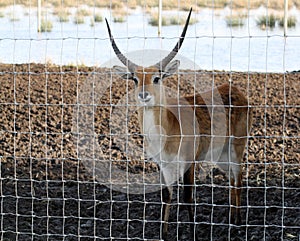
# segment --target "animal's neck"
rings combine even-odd
[[[151,107],[145,106],[147,107],[141,107],[139,110],[139,120],[142,133],[146,135],[150,133],[159,132],[161,127],[164,131],[168,131],[168,110],[163,106],[159,106]]]
[[[156,160],[161,158],[165,159],[170,154],[171,154],[167,147],[170,146],[166,143],[168,143],[169,137],[171,133],[170,130],[170,125],[168,125],[168,110],[164,107],[152,107],[150,108],[146,107],[139,111],[140,119],[140,127],[146,142],[146,146],[147,154],[148,155]]]

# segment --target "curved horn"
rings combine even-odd
[[[184,40],[185,36],[188,26],[192,10],[192,7],[189,12],[189,14],[186,21],[184,28],[180,37],[177,43],[171,52],[162,60],[154,65],[156,67],[161,70],[164,70],[168,63],[175,57],[179,50]]]
[[[109,35],[112,46],[113,49],[119,60],[127,67],[130,72],[134,72],[137,66],[137,65],[132,62],[125,57],[121,52],[117,46],[113,37],[111,33],[111,31],[110,27],[106,18],[105,19],[108,30]]]

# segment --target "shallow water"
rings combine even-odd
[[[214,11],[210,9],[203,9],[197,13],[193,13],[192,17],[197,19],[199,23],[189,26],[185,41],[179,53],[190,61],[187,66],[182,63],[182,68],[193,68],[241,71],[280,72],[300,70],[300,12],[295,9],[290,9],[290,15],[296,16],[298,21],[296,27],[288,29],[287,38],[283,38],[283,29],[278,26],[271,30],[263,30],[257,27],[255,20],[261,15],[266,13],[266,9],[260,8],[245,13],[249,16],[245,20],[244,26],[231,28],[226,25],[225,16],[231,15],[230,9]],[[85,17],[85,24],[75,25],[71,16],[68,23],[61,23],[57,21],[57,17],[48,12],[47,17],[54,25],[51,33],[37,33],[36,9],[26,9],[19,6],[12,6],[2,11],[7,15],[13,12],[21,20],[17,21],[10,21],[8,17],[0,18],[0,62],[7,63],[22,63],[35,62],[44,63],[49,61],[56,64],[79,64],[103,66],[108,66],[112,64],[111,59],[115,57],[109,42],[105,22],[96,23],[94,27],[90,27],[90,17]],[[157,37],[157,27],[148,25],[149,16],[138,9],[130,14],[124,23],[114,23],[110,21],[113,34],[119,47],[126,54],[133,52],[141,58],[136,60],[138,64],[145,65],[157,62],[161,56],[160,50],[169,51],[174,47],[182,30],[182,26],[166,26],[162,28],[162,38]],[[187,16],[187,12],[179,12],[165,11],[164,14]],[[101,9],[102,15],[110,20],[110,12],[106,9]],[[147,49],[153,49],[150,51],[142,51]]]

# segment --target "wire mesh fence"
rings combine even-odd
[[[38,34],[37,5],[35,1],[2,2],[0,10],[0,106],[1,110],[0,133],[0,234],[1,240],[161,240],[166,237],[164,230],[168,222],[168,240],[263,240],[300,240],[300,234],[300,162],[299,134],[300,116],[299,71],[300,39],[298,1],[289,1],[288,11],[290,24],[285,37],[282,26],[283,1],[174,1],[163,2],[161,36],[157,35],[157,16],[158,2],[146,1],[109,1],[93,2],[43,1],[41,7],[41,20]],[[185,37],[178,54],[172,57],[165,65],[161,62],[177,45],[191,6],[193,10]],[[123,55],[118,55],[110,40],[105,18],[108,22],[117,47]],[[240,222],[236,222],[236,211],[240,210]],[[239,168],[241,168],[241,186],[238,185]],[[165,214],[170,200],[168,220]],[[238,192],[241,196],[241,204],[237,200]],[[242,157],[240,166],[238,156]]]

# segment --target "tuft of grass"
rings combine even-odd
[[[81,16],[90,16],[91,14],[92,13],[88,10],[84,8],[80,9],[79,8],[76,12],[76,15]]]
[[[121,23],[126,21],[126,17],[128,13],[126,10],[127,9],[114,9],[113,12],[113,21],[117,23]]]
[[[180,25],[184,24],[186,20],[185,19],[181,17],[171,16],[169,19],[170,25]]]
[[[162,26],[177,25],[183,25],[185,23],[186,19],[185,17],[171,16],[168,17],[162,16]],[[149,20],[148,23],[153,26],[158,26],[158,15],[156,14],[154,15],[152,15]],[[191,25],[196,23],[197,21],[197,19],[193,18],[191,18],[189,24]]]
[[[57,15],[58,17],[58,21],[61,22],[67,22],[69,21],[69,17],[71,13],[65,8],[60,7],[60,8],[58,7],[53,10],[53,15]]]
[[[42,19],[41,22],[41,27],[40,31],[43,32],[51,32],[53,27],[53,25],[51,21],[49,20]]]
[[[103,20],[102,15],[99,13],[97,13],[95,14],[93,20],[94,18],[94,22],[102,22]]]
[[[260,17],[257,21],[257,25],[264,29],[265,28],[267,27],[274,28],[276,24],[277,21],[279,23],[277,24],[281,27],[285,26],[284,25],[284,17],[278,17],[272,14],[271,14],[269,18],[268,18],[265,16]],[[287,25],[289,28],[297,26],[296,25],[297,19],[295,18],[297,17],[291,16],[293,17],[288,17]]]
[[[226,18],[226,22],[227,26],[234,27],[239,27],[244,25],[244,23],[242,19],[238,18],[232,18],[228,17],[230,18]]]
[[[92,15],[90,14],[92,13],[88,10],[83,8],[82,9],[78,9],[75,14],[74,21],[72,21],[76,24],[84,24],[85,22],[85,21],[84,17]]]
[[[6,15],[2,12],[0,12],[0,18],[6,17],[4,16]]]
[[[74,19],[73,23],[74,21],[74,24],[84,24],[85,20],[84,22],[84,16],[80,15],[75,15]]]
[[[102,15],[98,13],[96,14],[92,17],[91,16],[90,23],[90,27],[94,27],[95,25],[95,23],[102,22],[103,20]]]
[[[244,25],[244,20],[245,16],[243,15],[234,15],[230,16],[227,16],[225,19],[227,26],[232,27],[239,27]]]
[[[70,13],[67,11],[65,11],[63,10],[57,13],[59,22],[67,22],[69,21],[69,17]]]
[[[278,18],[273,14],[268,15],[270,16],[264,16],[266,15],[259,17],[256,21],[257,25],[263,29],[267,28],[265,27],[274,28],[276,23],[276,22]]]
[[[288,16],[287,23],[287,27],[290,28],[295,27],[296,25],[297,20],[296,17],[292,16],[290,16],[289,18]],[[284,17],[281,17],[279,20],[279,25],[280,27],[284,27]]]
[[[155,15],[151,16],[151,17],[148,22],[151,26],[158,26],[159,24],[159,20],[158,15]],[[162,20],[161,24],[162,26],[166,26],[167,24],[167,20],[166,18],[162,16]]]
[[[114,15],[113,20],[115,23],[120,23],[125,22],[125,18],[122,16],[115,16]]]
[[[95,22],[94,18],[91,18],[90,21],[90,27],[94,27],[95,26]]]

